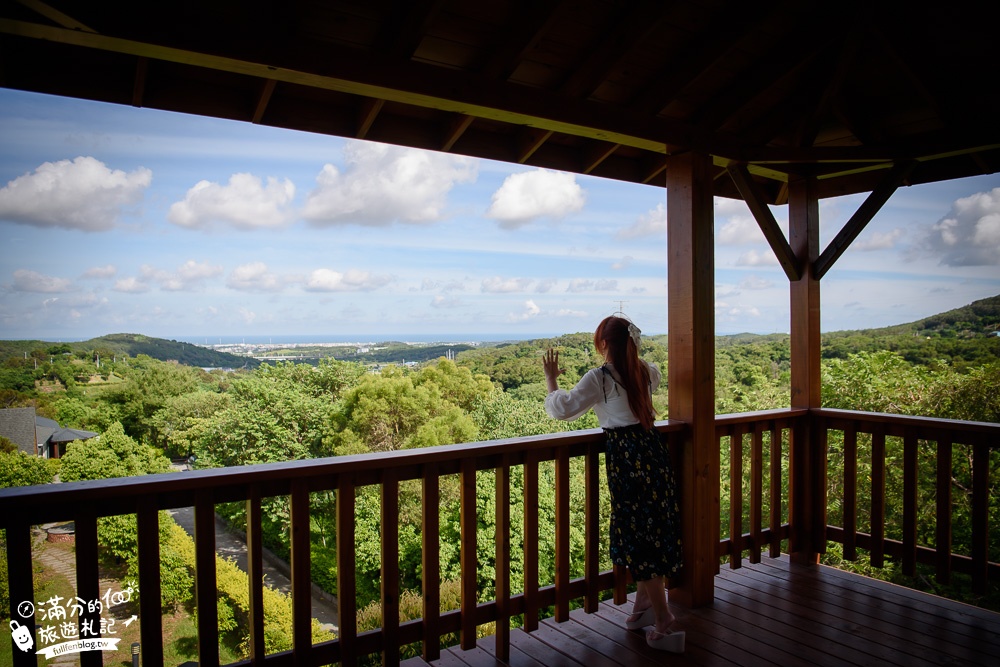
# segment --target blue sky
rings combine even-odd
[[[373,336],[494,334],[516,338],[591,330],[602,317],[623,307],[646,333],[666,332],[665,189],[214,119],[0,90],[0,338],[68,340],[125,332],[169,338],[232,336]],[[822,285],[823,331],[876,327],[906,322],[1000,293],[1000,174],[900,189],[824,279]],[[716,200],[716,325],[719,333],[789,331],[788,283],[744,204],[728,200]],[[850,196],[821,203],[821,239],[825,247],[865,197]],[[775,217],[784,225],[787,209],[775,207]]]

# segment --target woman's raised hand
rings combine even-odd
[[[547,388],[549,392],[558,390],[557,377],[565,372],[564,369],[559,368],[559,355],[558,351],[549,348],[543,356],[543,368],[546,378]]]

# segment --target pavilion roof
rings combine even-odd
[[[577,0],[352,0],[232,0],[151,2],[47,0],[0,3],[0,86],[217,117],[312,132],[359,138],[660,186],[664,184],[665,155],[694,150],[713,155],[716,195],[740,197],[725,168],[745,164],[766,202],[784,203],[788,179],[800,174],[818,175],[820,197],[874,190],[893,166],[904,171],[904,185],[993,173],[1000,167],[1000,59],[996,58],[994,25],[982,3],[954,2],[926,5],[854,1],[821,3],[780,0],[768,3]]]

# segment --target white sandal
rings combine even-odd
[[[649,632],[646,637],[647,643],[651,648],[668,651],[674,653],[684,653],[686,633],[684,631],[661,633],[654,630]],[[655,638],[654,635],[660,635]]]
[[[654,625],[655,621],[655,614],[653,608],[649,607],[641,612],[632,613],[633,617],[637,613],[640,615],[634,620],[626,620],[626,628],[629,630],[637,630],[649,626]]]

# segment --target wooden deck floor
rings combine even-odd
[[[595,615],[574,610],[569,621],[559,624],[547,619],[536,632],[512,631],[510,663],[496,661],[492,637],[481,639],[475,650],[450,649],[431,665],[443,667],[492,666],[502,664],[542,667],[583,666],[589,667],[662,665],[831,666],[854,665],[918,667],[924,665],[1000,665],[1000,614],[825,567],[808,568],[790,564],[787,556],[734,570],[724,567],[717,579],[715,604],[693,611],[672,607],[687,635],[685,654],[676,655],[648,649],[641,632],[628,632],[623,625],[631,604],[620,607],[605,602]],[[426,665],[421,659],[404,661],[406,667]]]

